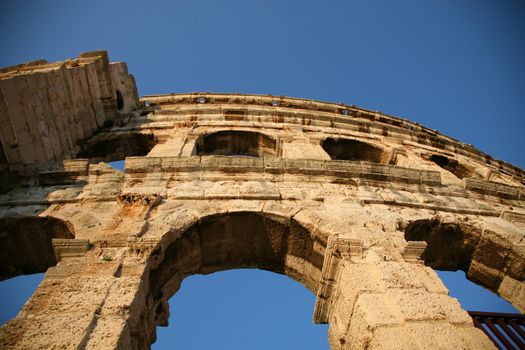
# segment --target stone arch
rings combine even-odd
[[[462,179],[465,177],[478,177],[473,170],[460,163],[455,159],[450,158],[443,155],[435,154],[429,155],[429,160],[431,161],[443,169],[444,169],[455,175],[457,178]]]
[[[216,155],[239,156],[249,156],[253,157],[270,156],[275,156],[277,153],[277,141],[273,137],[259,132],[240,130],[222,130],[214,132],[200,135],[195,144],[194,154],[199,155]]]
[[[106,133],[96,137],[83,144],[81,150],[77,155],[78,158],[88,158],[91,163],[96,163],[101,161],[106,162],[110,162],[123,159],[129,156],[146,156],[157,143],[157,139],[152,133],[122,132],[116,132],[114,133]]]
[[[520,284],[525,287],[525,252],[522,246],[513,243],[512,234],[503,232],[495,225],[486,225],[482,228],[473,225],[466,221],[454,221],[437,218],[428,218],[411,221],[404,229],[405,239],[409,241],[423,241],[428,244],[422,255],[425,264],[435,269],[452,271],[461,270],[465,272],[468,279],[481,286],[490,290],[508,301],[523,312],[524,308],[516,291],[520,289]],[[512,293],[508,294],[507,289],[513,289]]]
[[[148,259],[147,308],[153,316],[155,325],[166,325],[169,314],[167,300],[177,292],[184,278],[194,274],[207,274],[220,271],[243,268],[256,268],[285,275],[300,283],[316,295],[322,270],[326,241],[292,217],[252,211],[234,211],[217,213],[206,215],[185,226],[179,233],[169,232],[164,235],[170,237],[153,249]]]
[[[427,246],[423,253],[422,258],[427,265],[435,269],[452,271],[459,270],[468,271],[475,250],[480,240],[481,234],[478,228],[455,222],[444,222],[438,218],[433,218],[429,219],[421,219],[413,221],[405,227],[405,239],[408,241],[425,241]]]
[[[52,244],[52,238],[75,239],[72,225],[62,220],[51,217],[22,217],[20,218],[6,218],[0,219],[0,280],[10,278],[22,274],[28,274],[44,272],[50,267],[56,265],[57,261]]]
[[[368,143],[354,139],[342,138],[334,138],[330,137],[323,140],[321,143],[322,148],[328,153],[332,160],[366,161],[376,163],[387,164],[390,156],[383,149]]]

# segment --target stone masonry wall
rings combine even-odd
[[[257,268],[284,274],[304,285],[317,296],[313,322],[329,324],[329,342],[332,349],[493,349],[493,345],[443,285],[434,269],[465,270],[468,278],[502,296],[523,312],[525,308],[525,173],[521,169],[494,159],[470,146],[408,121],[346,105],[272,96],[196,93],[144,96],[139,110],[122,106],[129,115],[127,122],[102,130],[80,146],[85,158],[74,159],[62,152],[63,164],[39,173],[34,186],[14,188],[0,196],[0,256],[2,280],[23,273],[46,271],[45,279],[17,317],[0,327],[0,347],[11,349],[46,348],[92,348],[147,349],[156,339],[156,326],[167,326],[169,315],[168,299],[175,294],[186,276],[238,268]],[[125,101],[134,99],[130,80],[115,83]],[[126,158],[123,173],[100,161]],[[28,264],[14,256],[32,254]],[[109,69],[114,75],[125,68],[120,64]]]
[[[139,107],[138,97],[133,77],[127,73],[126,63],[109,63],[106,51],[84,52],[76,59],[70,59],[62,62],[50,63],[43,60],[6,68],[0,69],[0,133],[2,161],[13,172],[20,175],[32,175],[36,166],[41,170],[60,163],[64,158],[74,158],[79,151],[80,142],[87,139],[100,130],[117,123],[121,115]],[[121,108],[117,108],[117,94],[122,95]]]

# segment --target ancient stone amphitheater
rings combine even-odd
[[[4,349],[147,349],[156,340],[156,327],[168,324],[168,299],[175,294],[186,276],[240,268],[258,268],[283,274],[306,286],[317,298],[312,321],[329,324],[329,342],[332,349],[481,349],[495,346],[442,284],[434,269],[465,271],[469,279],[506,299],[523,312],[525,308],[525,172],[467,145],[410,121],[347,105],[278,96],[200,93],[145,96],[139,100],[133,77],[127,73],[126,63],[110,63],[106,52],[92,52],[61,62],[36,61],[0,70],[0,187],[0,278],[5,279],[19,275],[46,271],[45,278],[18,316],[0,327],[0,347]],[[125,159],[125,172],[117,171],[106,162]]]

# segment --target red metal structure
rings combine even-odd
[[[470,316],[473,318],[475,326],[483,330],[499,349],[504,350],[525,349],[525,315],[519,314],[469,311]]]

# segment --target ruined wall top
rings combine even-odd
[[[24,176],[31,176],[34,171],[49,168],[67,158],[75,158],[79,150],[78,145],[84,140],[103,129],[119,123],[123,116],[140,106],[134,79],[127,71],[127,64],[122,62],[110,63],[106,51],[95,51],[80,54],[79,58],[50,63],[44,60],[35,61],[0,69],[0,120],[2,124],[0,131],[0,167],[2,171]]]

